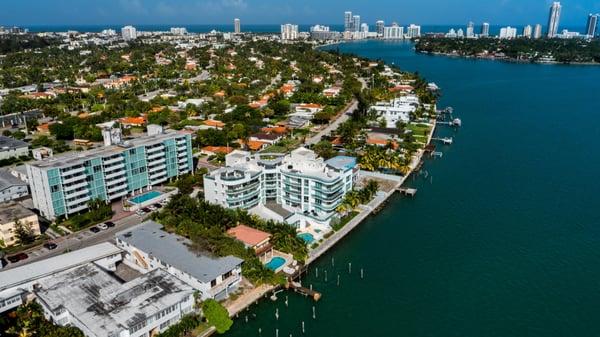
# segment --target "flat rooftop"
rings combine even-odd
[[[5,151],[7,151],[11,149],[27,147],[30,145],[26,142],[13,138],[0,135],[0,152]]]
[[[193,251],[190,247],[193,243],[186,238],[162,230],[163,225],[152,221],[147,221],[134,227],[120,232],[116,235],[119,240],[123,241],[144,252],[151,255],[168,264],[188,274],[205,283],[213,281],[219,276],[231,271],[242,264],[243,260],[234,256],[218,257],[211,256],[206,252]]]
[[[14,176],[9,172],[6,170],[0,170],[0,190],[13,186],[17,186],[26,185],[28,184],[24,182]]]
[[[326,164],[336,169],[344,171],[354,168],[356,165],[357,161],[355,157],[345,156],[337,156],[332,158],[331,158],[326,161]]]
[[[108,256],[121,253],[123,251],[111,243],[105,242],[103,243],[38,261],[18,267],[0,271],[0,291],[42,278],[67,269],[86,263],[95,261]]]
[[[60,272],[39,282],[39,287],[33,292],[52,310],[63,308],[97,336],[106,337],[119,336],[122,331],[130,328],[141,322],[145,323],[148,318],[188,298],[194,291],[192,287],[161,269],[157,269],[126,283],[121,283],[92,262],[84,265]]]
[[[35,213],[16,202],[10,202],[8,203],[4,203],[0,208],[0,224],[4,224],[30,216],[35,215]]]
[[[28,164],[29,165],[41,168],[55,168],[66,167],[81,163],[87,160],[100,157],[105,157],[118,154],[132,148],[143,146],[156,144],[168,139],[179,136],[184,136],[187,134],[172,130],[167,130],[164,133],[150,136],[146,135],[136,138],[127,140],[121,144],[101,147],[81,152],[73,152],[60,156],[56,156]]]

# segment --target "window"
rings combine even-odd
[[[211,281],[211,287],[213,287],[217,285],[217,281],[216,280],[217,279]]]
[[[53,185],[50,187],[51,193],[58,192],[59,190],[59,185]]]
[[[97,173],[101,171],[102,169],[100,165],[95,166],[93,167],[94,173]]]
[[[129,152],[130,155],[135,155],[136,151],[136,149],[130,149]]]

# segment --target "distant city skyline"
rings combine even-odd
[[[339,1],[326,1],[306,0],[301,3],[283,0],[134,0],[107,0],[100,2],[89,0],[58,0],[51,2],[39,0],[32,0],[25,2],[11,2],[0,4],[0,25],[34,26],[39,25],[106,25],[125,24],[140,25],[163,24],[183,25],[202,24],[233,24],[233,18],[239,18],[246,24],[252,25],[263,24],[281,24],[287,22],[299,24],[343,24],[344,11],[350,11],[361,16],[360,22],[374,26],[376,21],[395,22],[406,25],[410,23],[425,25],[465,25],[472,20],[477,25],[487,21],[492,25],[525,25],[541,22],[546,25],[548,18],[548,9],[553,1],[525,0],[501,0],[493,2],[483,2],[476,0],[464,0],[459,3],[439,0],[428,0],[406,4],[400,4],[391,0],[380,0],[377,7],[368,2],[355,0]],[[600,13],[600,0],[577,0],[575,1],[563,1],[560,26],[585,26],[589,13]]]

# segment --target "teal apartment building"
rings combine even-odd
[[[98,199],[110,202],[138,193],[165,182],[180,175],[192,172],[193,167],[191,137],[189,134],[159,129],[147,135],[127,141],[112,142],[105,137],[105,147],[54,157],[28,164],[26,166],[34,206],[39,210],[41,215],[52,220],[62,216],[66,217],[87,209],[89,201]]]

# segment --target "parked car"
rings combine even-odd
[[[116,226],[117,225],[113,222],[111,221],[107,221],[104,223],[107,227],[111,228]]]
[[[90,228],[90,230],[89,228],[90,232],[95,233],[97,233],[101,231],[98,227],[94,226]]]
[[[145,208],[142,208],[142,211],[146,212],[144,213],[149,213],[153,211],[149,208],[147,207],[143,207]]]
[[[28,255],[25,253],[18,253],[18,254],[7,257],[7,258],[11,263],[15,263],[28,258]]]
[[[150,211],[156,211],[158,208],[153,205],[151,205],[147,207]]]
[[[140,209],[136,211],[136,214],[140,216],[143,216],[147,213],[142,209]]]
[[[157,208],[158,209],[162,208],[163,206],[163,205],[159,203],[154,203],[156,204],[151,205]]]
[[[101,230],[107,230],[108,228],[108,226],[104,223],[100,223],[102,224],[98,224],[97,227]]]
[[[43,247],[44,247],[50,250],[53,250],[57,248],[57,244],[52,242],[48,242],[43,245]]]

